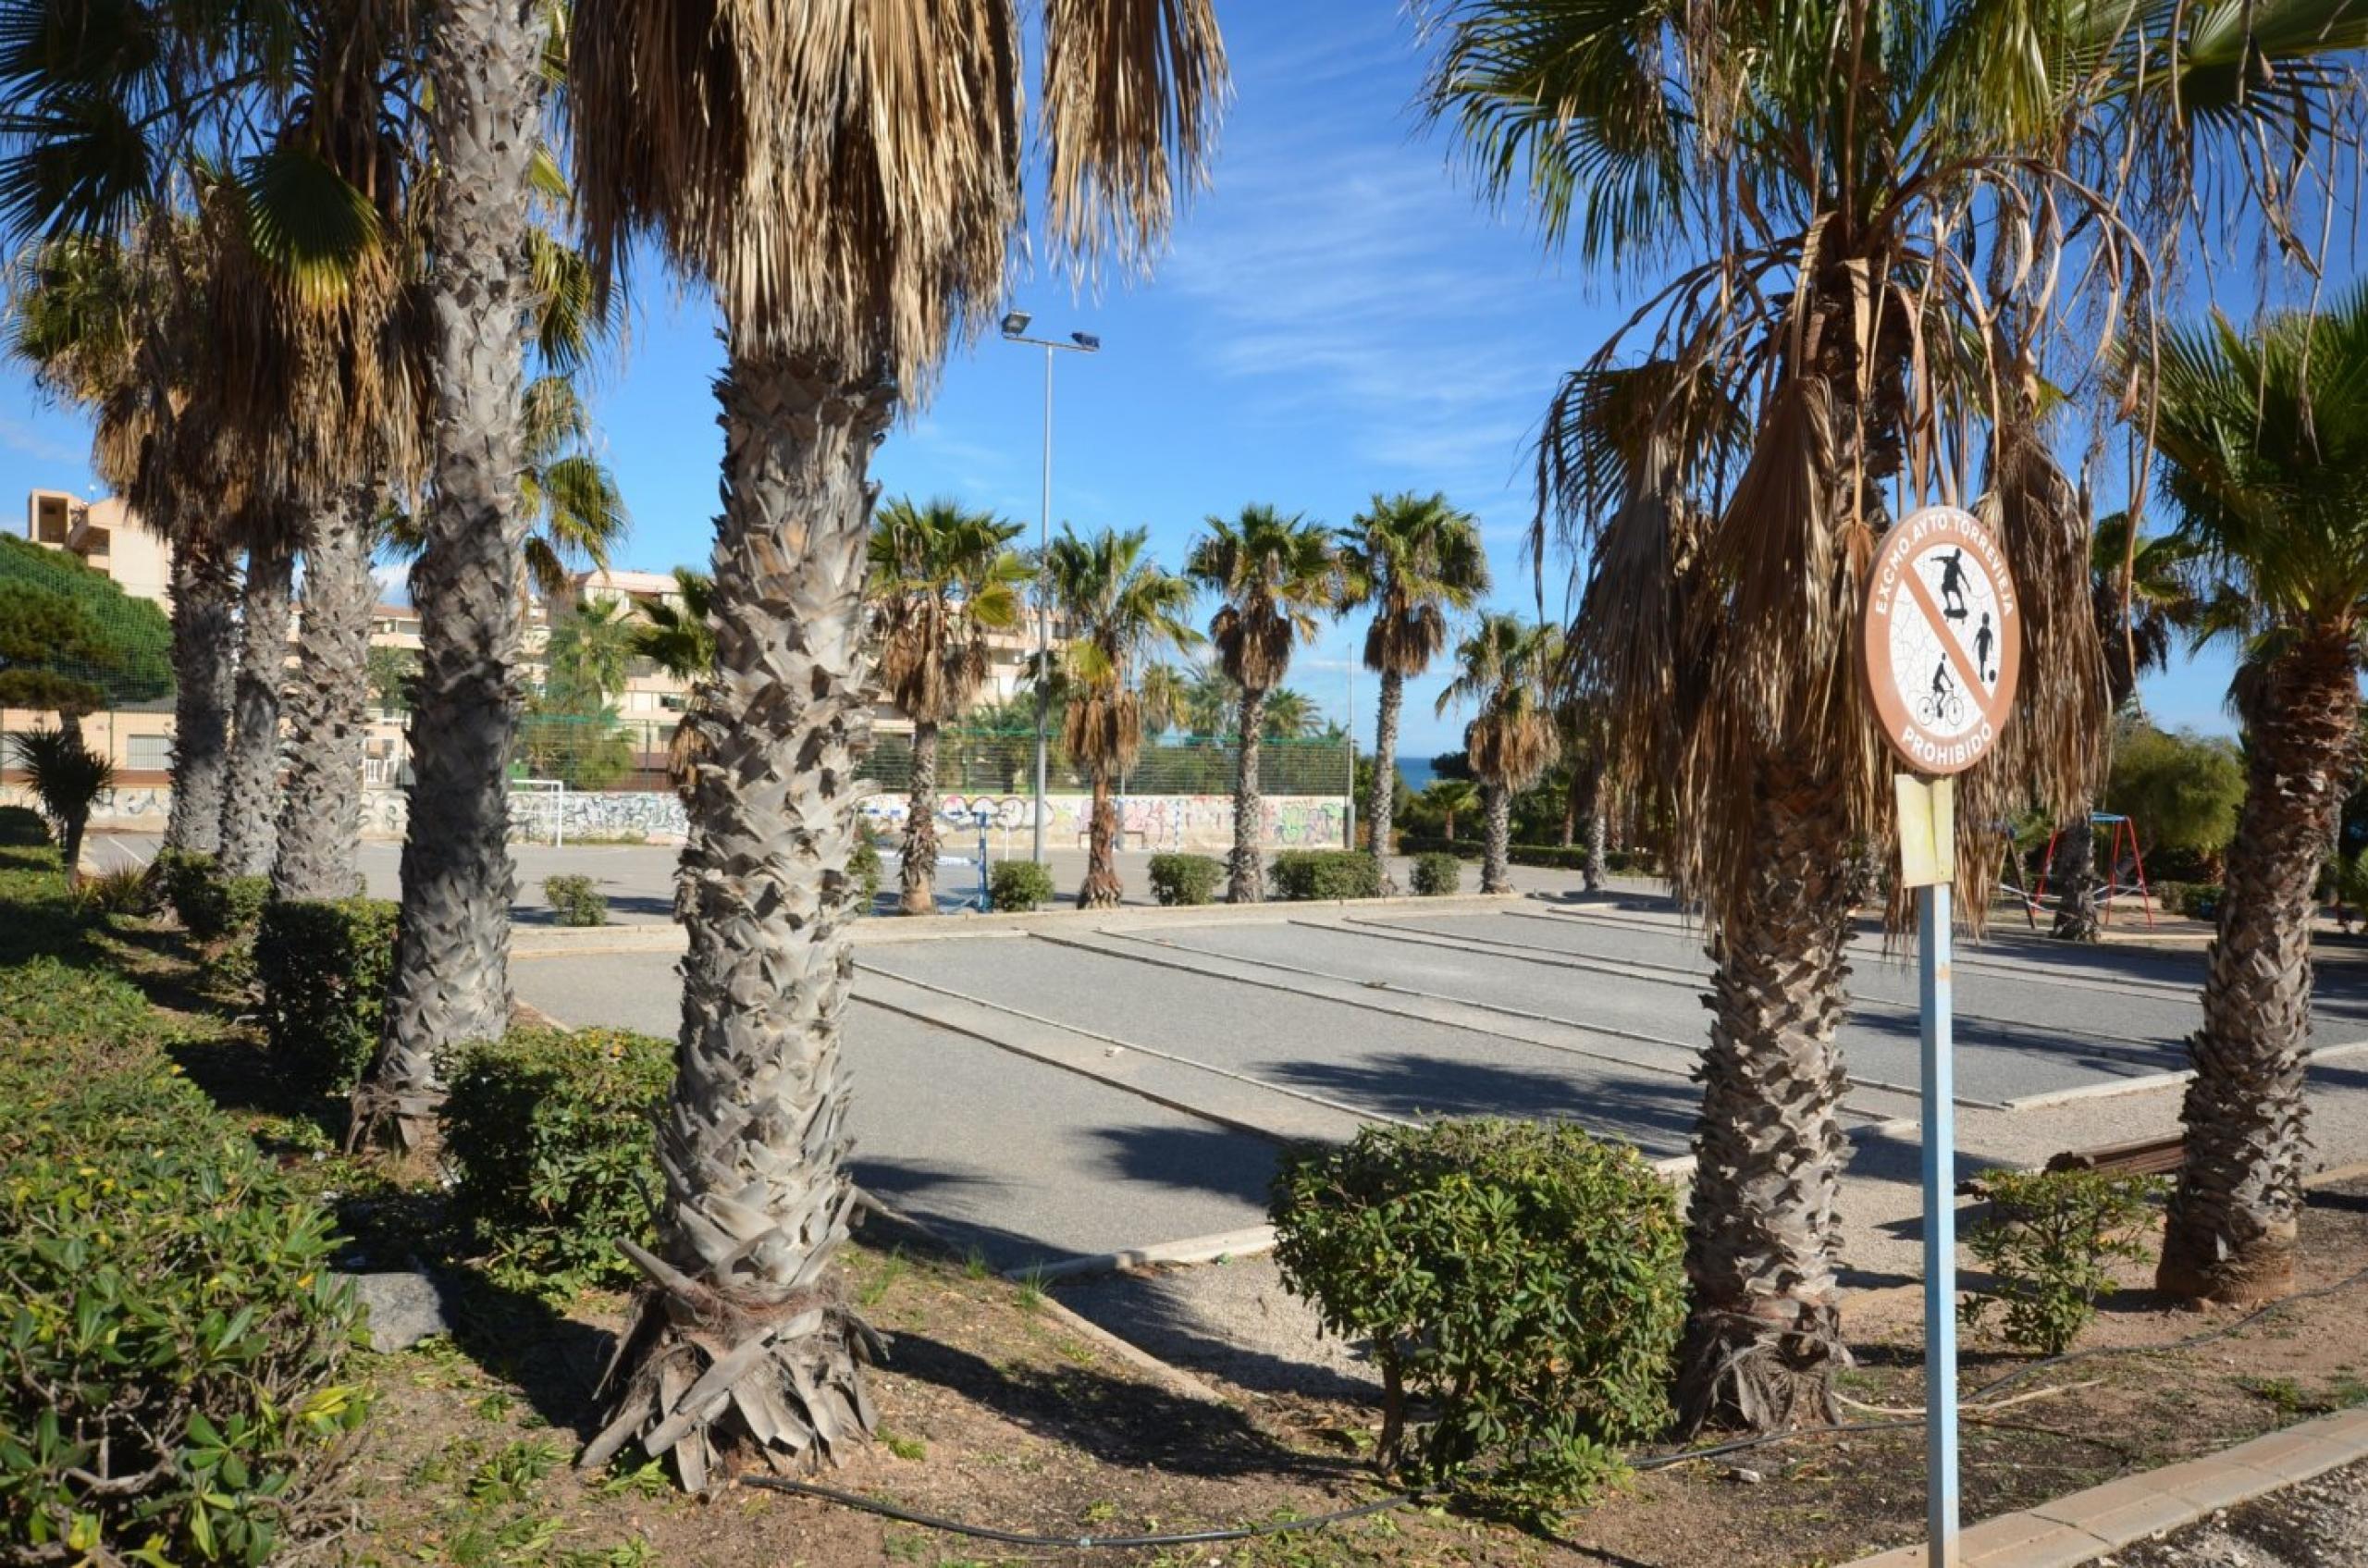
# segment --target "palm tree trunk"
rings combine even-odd
[[[1834,1208],[1845,1144],[1835,1115],[1845,1076],[1836,1037],[1845,1006],[1845,945],[1853,901],[1845,855],[1848,829],[1835,813],[1829,782],[1774,759],[1762,763],[1754,798],[1755,837],[1764,852],[1708,950],[1714,963],[1711,1037],[1703,1061],[1704,1102],[1696,1125],[1686,1264],[1694,1296],[1677,1388],[1681,1413],[1691,1426],[1733,1420],[1758,1431],[1835,1420],[1831,1377],[1846,1361],[1838,1317],[1839,1224]]]
[[[2311,934],[2316,883],[2346,788],[2356,741],[2358,695],[2350,640],[2322,633],[2274,662],[2248,715],[2248,787],[2230,850],[2202,998],[2203,1024],[2189,1042],[2194,1073],[2182,1107],[2187,1154],[2170,1207],[2156,1285],[2175,1298],[2252,1303],[2279,1297],[2292,1290],[2303,1163],[2309,1148],[2304,1092],[2312,985]]]
[[[213,854],[218,851],[234,672],[235,606],[239,592],[230,556],[209,538],[180,539],[174,547],[171,654],[176,680],[175,725],[171,769],[171,805],[164,846],[186,854]]]
[[[1482,784],[1484,814],[1484,846],[1481,893],[1498,894],[1512,892],[1509,871],[1511,790],[1495,782]]]
[[[1091,769],[1092,802],[1089,827],[1089,866],[1077,900],[1079,908],[1115,907],[1119,904],[1123,891],[1115,858],[1118,822],[1110,768],[1106,763],[1097,763]]]
[[[936,821],[940,725],[934,722],[916,722],[913,734],[907,815],[902,850],[900,911],[906,915],[928,915],[935,913],[933,876],[938,849]]]
[[[869,739],[870,708],[863,594],[872,490],[864,475],[874,438],[891,419],[894,396],[882,377],[852,378],[817,358],[750,356],[736,344],[719,389],[727,441],[712,600],[720,660],[707,726],[714,743],[694,787],[678,905],[687,933],[678,1079],[659,1134],[666,1190],[658,1256],[630,1251],[648,1277],[605,1386],[616,1398],[610,1424],[582,1458],[596,1466],[632,1438],[654,1455],[672,1452],[685,1488],[702,1490],[722,1450],[736,1447],[778,1464],[810,1465],[864,1438],[874,1420],[858,1372],[871,1335],[836,1292],[831,1267],[853,1210],[839,1033],[850,980],[857,757]]]
[[[1380,673],[1380,701],[1376,733],[1374,784],[1367,805],[1367,821],[1372,850],[1382,869],[1381,888],[1385,895],[1398,892],[1390,872],[1397,749],[1403,697],[1403,675],[1387,669]]]
[[[319,512],[305,550],[297,675],[289,691],[289,777],[281,809],[273,873],[273,896],[287,900],[330,900],[351,895],[359,888],[360,803],[368,702],[367,652],[376,586],[370,571],[373,488],[361,486],[336,500]]]
[[[2088,809],[2081,810],[2060,830],[2054,870],[2059,887],[2059,906],[2052,929],[2053,937],[2069,941],[2094,942],[2101,939],[2101,884],[2096,870],[2094,833]]]
[[[1590,767],[1586,810],[1587,843],[1583,879],[1584,889],[1589,893],[1601,892],[1608,851],[1608,825],[1604,801],[1605,783],[1601,763]]]
[[[294,544],[284,537],[250,549],[242,597],[239,662],[234,689],[234,722],[225,781],[218,866],[225,876],[257,876],[269,871],[273,856],[273,829],[279,807],[280,697],[286,682],[293,587]]]
[[[437,253],[428,302],[435,325],[433,503],[425,517],[423,552],[413,575],[423,648],[408,736],[414,777],[401,866],[402,908],[378,1059],[354,1098],[354,1137],[384,1126],[405,1149],[432,1148],[443,1091],[436,1056],[463,1042],[501,1036],[511,1007],[506,960],[514,870],[509,852],[507,777],[520,708],[517,670],[523,623],[517,585],[525,527],[518,482],[525,463],[522,415],[531,278],[525,243],[538,119],[546,7],[515,0],[446,0],[430,32],[429,77],[438,84],[429,141],[440,170],[430,216]]]
[[[1262,851],[1263,810],[1258,774],[1266,692],[1244,687],[1240,699],[1238,763],[1234,798],[1233,846],[1229,867],[1228,903],[1261,903],[1264,894]]]

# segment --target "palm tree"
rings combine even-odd
[[[900,909],[906,915],[934,914],[933,876],[937,856],[937,761],[940,727],[969,709],[991,673],[992,651],[986,634],[1020,625],[1025,611],[1020,587],[1030,576],[1027,563],[1007,546],[1024,526],[941,498],[918,508],[907,499],[888,503],[874,521],[870,548],[870,589],[881,642],[878,677],[882,690],[914,725],[900,883]]]
[[[223,796],[217,864],[225,876],[257,876],[268,873],[274,861],[276,821],[280,812],[281,698],[288,677],[289,644],[294,611],[294,570],[300,541],[300,518],[290,507],[265,501],[250,507],[233,526],[245,542],[247,565],[241,586],[238,657],[233,695],[232,733]]]
[[[569,61],[581,213],[604,271],[647,240],[712,292],[722,317],[727,365],[717,382],[727,454],[713,565],[718,668],[689,813],[680,910],[687,931],[679,1074],[660,1144],[667,1182],[656,1253],[632,1253],[650,1279],[609,1385],[615,1414],[584,1457],[598,1463],[630,1439],[672,1459],[686,1486],[703,1488],[719,1444],[746,1444],[780,1463],[809,1463],[856,1439],[870,1424],[856,1360],[866,1337],[853,1313],[820,1296],[850,1213],[837,1031],[848,983],[849,858],[870,688],[862,609],[871,451],[902,399],[925,395],[946,349],[1002,312],[1014,232],[1022,216],[1021,20],[1015,8],[875,4],[718,8],[697,0],[590,0],[575,8]],[[1049,165],[1042,197],[1054,257],[1147,260],[1163,241],[1179,190],[1200,179],[1224,80],[1222,51],[1207,0],[1091,0],[1043,7],[1041,138]]]
[[[677,586],[674,595],[645,597],[638,601],[644,623],[635,631],[634,652],[693,688],[670,742],[669,774],[676,792],[687,797],[698,759],[701,731],[697,719],[704,713],[715,670],[715,641],[711,614],[712,579],[691,567],[676,566],[672,572]]]
[[[2177,541],[2251,612],[2211,629],[2247,639],[2234,700],[2245,726],[2247,791],[2226,861],[2225,887],[2202,996],[2203,1026],[2189,1040],[2194,1076],[2182,1108],[2187,1154],[2170,1205],[2156,1283],[2175,1298],[2259,1302],[2291,1290],[2307,1138],[2306,1068],[2315,889],[2358,759],[2360,638],[2368,613],[2368,290],[2358,285],[2325,315],[2272,316],[2251,340],[2224,321],[2171,335],[2161,362],[2157,432],[2164,486],[2178,514]]]
[[[1443,835],[1450,843],[1454,842],[1458,817],[1469,814],[1482,804],[1479,791],[1472,780],[1442,778],[1435,780],[1421,792],[1421,797],[1427,808],[1440,814],[1443,823]]]
[[[304,549],[297,673],[288,690],[287,777],[271,872],[274,897],[283,900],[328,900],[352,895],[359,887],[360,809],[367,711],[374,683],[370,627],[378,594],[371,566],[376,529],[377,486],[365,482],[350,487],[315,512]],[[404,660],[401,682],[407,688],[411,661]]]
[[[2097,525],[2091,548],[2090,599],[2104,658],[2108,710],[2119,716],[2134,699],[2140,674],[2166,668],[2174,632],[2193,625],[2200,608],[2191,594],[2185,569],[2186,547],[2175,537],[2162,536],[2132,541],[2128,512],[2105,518]],[[2063,940],[2099,941],[2103,886],[2096,870],[2092,804],[2085,802],[2062,827],[2056,865],[2062,894],[2051,934]]]
[[[1313,699],[1304,693],[1289,687],[1277,686],[1266,694],[1263,706],[1263,735],[1268,739],[1297,740],[1309,738],[1320,733],[1324,724],[1323,716]]]
[[[1437,698],[1436,711],[1442,716],[1457,706],[1470,704],[1479,710],[1465,730],[1466,755],[1479,782],[1486,817],[1481,892],[1510,893],[1510,811],[1512,796],[1537,778],[1553,762],[1560,735],[1547,696],[1548,676],[1560,648],[1551,628],[1527,624],[1512,614],[1491,613],[1456,648],[1457,674]]]
[[[113,784],[112,763],[84,744],[79,733],[68,727],[38,725],[30,732],[9,737],[35,796],[56,829],[63,864],[69,884],[80,883],[80,852],[93,803]]]
[[[1191,584],[1148,561],[1147,529],[1120,533],[1106,528],[1082,537],[1065,526],[1045,559],[1045,579],[1052,601],[1072,634],[1059,652],[1054,686],[1065,696],[1063,747],[1088,772],[1092,793],[1088,870],[1077,898],[1080,908],[1116,907],[1123,892],[1115,858],[1118,825],[1114,786],[1138,756],[1145,725],[1141,684],[1159,667],[1145,662],[1166,649],[1189,649],[1202,639],[1183,620],[1195,595]]]
[[[1268,504],[1245,505],[1235,521],[1209,516],[1206,534],[1195,542],[1185,569],[1187,578],[1219,596],[1220,603],[1209,625],[1219,669],[1240,690],[1232,853],[1227,900],[1238,904],[1261,901],[1264,892],[1261,848],[1264,826],[1258,772],[1264,705],[1269,692],[1282,683],[1294,644],[1314,642],[1322,614],[1338,607],[1341,590],[1339,563],[1326,529],[1299,514],[1285,517]]]
[[[546,687],[565,701],[584,701],[596,708],[610,702],[624,689],[640,638],[630,605],[623,598],[604,597],[574,604],[554,618],[545,642]]]
[[[2040,421],[2047,406],[2116,406],[2133,378],[2071,324],[2150,322],[2198,179],[2245,178],[2285,236],[2296,171],[2313,168],[2350,77],[2309,57],[2368,43],[2368,12],[2312,0],[2219,0],[2126,9],[1798,0],[1704,10],[1670,0],[1616,8],[1580,0],[1440,0],[1428,106],[1461,130],[1488,191],[1527,199],[1548,245],[1572,240],[1589,266],[1671,268],[1634,319],[1649,351],[1622,327],[1560,389],[1540,438],[1537,562],[1550,528],[1587,555],[1578,655],[1583,685],[1610,714],[1616,786],[1672,822],[1675,878],[1704,907],[1716,974],[1687,1246],[1693,1301],[1678,1391],[1685,1416],[1763,1427],[1831,1420],[1839,1332],[1838,1093],[1853,845],[1888,839],[1892,771],[1856,677],[1861,570],[1896,498],[1968,501],[1976,460],[2017,583],[2033,666],[1998,753],[1958,784],[1960,908],[1980,920],[2000,847],[1987,826],[2030,798],[2062,821],[2101,775],[2105,670],[2089,603],[2085,518]],[[2259,145],[2280,161],[2231,166]]]
[[[1399,728],[1405,679],[1421,674],[1448,643],[1450,617],[1472,610],[1490,587],[1490,572],[1475,518],[1452,507],[1440,491],[1425,497],[1409,491],[1391,496],[1377,495],[1340,535],[1345,608],[1374,606],[1363,650],[1363,664],[1381,677],[1374,788],[1365,807],[1374,852],[1387,868],[1390,847]]]

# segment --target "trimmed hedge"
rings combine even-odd
[[[1212,903],[1227,872],[1224,862],[1216,858],[1194,854],[1165,853],[1153,855],[1149,862],[1148,882],[1161,906],[1199,906]]]
[[[1055,895],[1050,870],[1027,859],[996,861],[990,870],[989,892],[992,909],[995,912],[1029,912],[1051,902]]]
[[[1508,847],[1510,864],[1578,870],[1585,870],[1589,855],[1584,846],[1540,845],[1514,843]],[[1400,852],[1412,856],[1442,852],[1465,859],[1478,859],[1484,855],[1484,845],[1477,839],[1449,840],[1428,835],[1400,834]],[[1606,857],[1606,869],[1614,871],[1649,871],[1651,865],[1650,856],[1639,851],[1610,851]]]
[[[656,1161],[656,1121],[669,1096],[675,1071],[675,1042],[621,1031],[527,1031],[463,1048],[441,1114],[446,1154],[456,1170],[452,1214],[489,1261],[496,1282],[563,1296],[589,1284],[633,1284],[641,1277],[611,1243],[621,1235],[648,1244],[663,1180]]]
[[[1328,1332],[1370,1341],[1386,1387],[1380,1458],[1419,1484],[1451,1488],[1522,1512],[1545,1516],[1583,1500],[1623,1470],[1617,1446],[1656,1434],[1670,1419],[1666,1390],[1685,1313],[1684,1228],[1674,1191],[1631,1145],[1597,1140],[1572,1126],[1493,1118],[1363,1130],[1350,1145],[1289,1154],[1271,1190],[1276,1259],[1287,1287],[1312,1301]],[[1413,1405],[1432,1413],[1427,1422],[1410,1423]]]
[[[1413,857],[1410,876],[1411,890],[1417,895],[1431,896],[1450,895],[1459,892],[1462,862],[1457,856],[1442,851],[1429,851]]]
[[[254,949],[267,1042],[292,1079],[316,1093],[342,1094],[351,1091],[366,1069],[378,1043],[385,994],[393,969],[400,906],[393,902],[358,897],[337,901],[274,901],[266,905],[258,922]]]
[[[0,1326],[11,1352],[0,1361],[0,1539],[31,1560],[265,1562],[302,1531],[307,1504],[368,1409],[364,1390],[339,1378],[363,1317],[351,1285],[329,1266],[338,1242],[329,1216],[258,1152],[247,1135],[163,1061],[155,1017],[137,990],[116,977],[43,957],[0,972],[0,1032],[31,1046],[0,1057],[0,1275],[11,1282]],[[11,895],[0,921],[22,910]]]
[[[1381,896],[1381,867],[1378,858],[1362,850],[1329,849],[1326,850],[1281,850],[1273,857],[1269,872],[1274,896],[1284,901],[1331,900]]]
[[[608,905],[605,896],[598,891],[595,879],[587,875],[568,874],[547,877],[542,884],[545,897],[553,911],[556,925],[572,927],[599,927],[608,924]]]
[[[194,941],[209,945],[236,942],[251,934],[270,895],[267,877],[224,877],[212,856],[165,851],[158,854],[154,865],[166,895],[183,927]]]

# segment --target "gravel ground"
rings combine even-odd
[[[2266,1496],[2161,1537],[2096,1560],[2101,1568],[2368,1568],[2368,1463],[2363,1461]]]

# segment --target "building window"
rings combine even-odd
[[[125,765],[129,771],[150,772],[167,772],[171,763],[171,737],[164,735],[136,734],[126,737]]]

